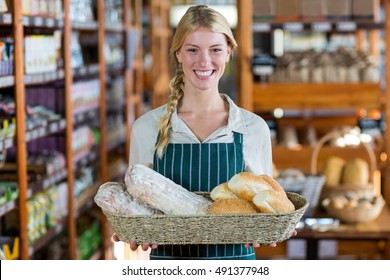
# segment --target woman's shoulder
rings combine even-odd
[[[143,114],[135,120],[133,125],[133,129],[137,129],[137,127],[143,127],[143,128],[147,127],[152,128],[156,128],[156,126],[165,110],[166,106],[167,105],[164,105],[157,108],[148,111]]]

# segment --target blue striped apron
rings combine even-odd
[[[243,135],[239,133],[234,132],[234,143],[195,143],[191,144],[183,143],[168,144],[165,155],[160,159],[154,154],[153,169],[178,184],[190,191],[210,192],[216,186],[227,181],[236,174],[244,171],[243,146]],[[256,259],[255,253],[253,247],[245,248],[243,244],[224,244],[208,245],[201,244],[197,245],[159,245],[157,249],[152,250],[150,257],[152,259],[222,259],[239,259],[243,260]]]

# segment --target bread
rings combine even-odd
[[[257,213],[256,207],[250,202],[246,200],[239,198],[226,198],[228,199],[224,199],[218,200],[212,203],[209,208],[209,213],[212,214],[240,214],[253,213]]]
[[[123,216],[138,215],[146,215],[161,214],[161,212],[151,208],[139,202],[135,199],[128,193],[125,185],[120,183],[112,182],[107,182],[100,186],[97,193],[94,198],[95,203],[105,211],[112,214],[117,215]]]
[[[210,197],[211,197],[213,201],[230,198],[237,198],[237,195],[236,195],[229,189],[227,181],[213,188],[211,192],[210,193]]]
[[[325,186],[330,187],[335,187],[339,185],[341,180],[341,177],[343,173],[343,169],[345,164],[345,160],[339,157],[335,156],[329,156],[325,161],[322,170],[322,174],[326,177],[326,181]]]
[[[128,166],[125,176],[125,182],[128,192],[132,194],[137,200],[153,208],[161,211],[166,214],[206,214],[209,206],[212,202],[204,197],[195,193],[189,191],[145,165],[138,164]]]
[[[259,212],[264,213],[270,213],[277,214],[288,213],[294,211],[295,207],[285,194],[274,190],[266,190],[258,193],[254,196],[253,201]]]
[[[274,190],[286,196],[286,194],[283,188],[276,180],[269,176],[265,174],[261,175],[259,177],[271,186],[273,190]]]
[[[271,190],[272,186],[258,176],[255,175],[248,172],[242,172],[233,176],[228,182],[228,186],[231,191],[236,195],[241,198],[251,201],[256,194],[261,191],[267,190]]]
[[[347,161],[345,165],[344,164],[344,169],[342,174],[341,181],[342,184],[349,184],[357,186],[366,186],[369,182],[369,168],[368,163],[364,160],[359,158],[355,158],[355,159]]]

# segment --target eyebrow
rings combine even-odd
[[[211,46],[208,48],[218,47],[222,47],[227,45],[224,44],[216,44]],[[197,45],[191,44],[182,45],[185,47],[192,46],[190,47],[195,47],[199,48],[199,46]]]

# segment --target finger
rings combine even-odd
[[[268,245],[270,248],[274,248],[278,246],[277,245],[276,243],[272,243]]]
[[[132,251],[136,251],[138,247],[138,246],[135,240],[131,240],[130,243],[130,248]]]
[[[249,248],[250,246],[250,244],[244,244],[245,249],[246,248]]]
[[[120,240],[117,234],[114,233],[112,236],[112,240],[115,242],[119,242]]]
[[[253,247],[256,248],[257,248],[261,247],[261,244],[257,243],[253,243]]]
[[[157,244],[153,244],[150,246],[152,249],[155,249],[159,246]]]
[[[298,234],[296,230],[294,230],[293,233],[292,237],[293,236],[297,236],[297,234]]]
[[[144,242],[142,245],[142,250],[147,251],[149,248],[149,243],[148,242]]]

